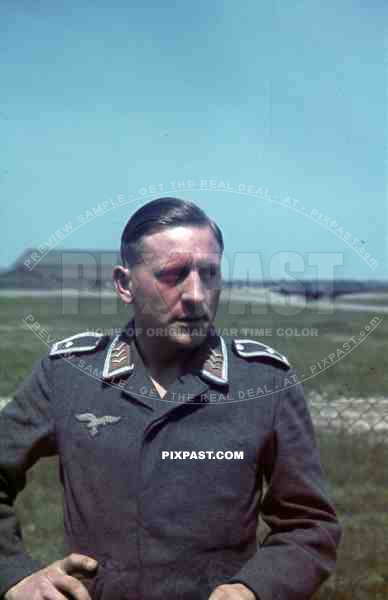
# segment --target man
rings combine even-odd
[[[168,197],[145,205],[131,217],[122,235],[122,264],[114,269],[115,286],[122,301],[133,308],[133,318],[116,338],[84,333],[55,343],[48,356],[40,361],[0,416],[0,593],[8,600],[61,600],[66,597],[89,600],[307,600],[334,568],[341,529],[326,492],[311,421],[301,387],[287,359],[271,348],[252,340],[226,340],[218,335],[213,325],[220,297],[223,242],[221,231],[195,204]],[[25,472],[40,456],[59,454],[63,487],[66,540],[69,556],[46,567],[37,564],[24,550],[12,507],[13,499],[25,483]],[[256,536],[259,513],[269,527],[269,533],[258,547]]]

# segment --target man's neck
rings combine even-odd
[[[141,331],[135,336],[135,341],[138,351],[149,374],[156,386],[160,395],[164,394],[169,386],[174,382],[176,378],[188,371],[193,358],[201,360],[200,356],[201,352],[200,348],[182,350],[181,348],[172,348],[166,344],[162,346],[155,344],[155,338],[150,338],[141,333],[142,328],[139,329],[135,327],[135,331]]]
[[[155,346],[155,344],[150,344],[148,338],[145,338],[141,335],[137,335],[135,341],[139,352],[151,378],[158,390],[159,394],[165,393],[167,389],[173,382],[178,377],[185,371],[185,358],[181,351],[175,351],[166,347],[162,349]]]

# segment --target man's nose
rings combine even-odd
[[[183,302],[198,305],[202,305],[205,301],[205,294],[204,285],[199,274],[197,270],[193,269],[188,276],[185,281],[183,289],[181,294],[181,298]]]

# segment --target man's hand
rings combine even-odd
[[[232,584],[224,584],[217,587],[211,594],[208,600],[256,600],[256,596],[249,588],[244,585],[240,583],[236,583]]]
[[[79,580],[91,574],[97,568],[97,561],[87,556],[76,554],[72,554],[62,559],[57,561],[25,578],[9,589],[4,596],[5,600],[66,600],[70,596],[76,600],[91,600],[90,596],[86,588]]]

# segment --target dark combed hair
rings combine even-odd
[[[143,237],[168,228],[182,226],[193,226],[204,227],[208,226],[212,231],[220,247],[221,254],[223,253],[224,247],[222,232],[216,223],[206,215],[204,211],[192,202],[171,197],[165,197],[154,200],[148,203],[135,212],[128,221],[122,233],[120,251],[122,264],[134,265],[139,260],[141,249],[141,244]]]

